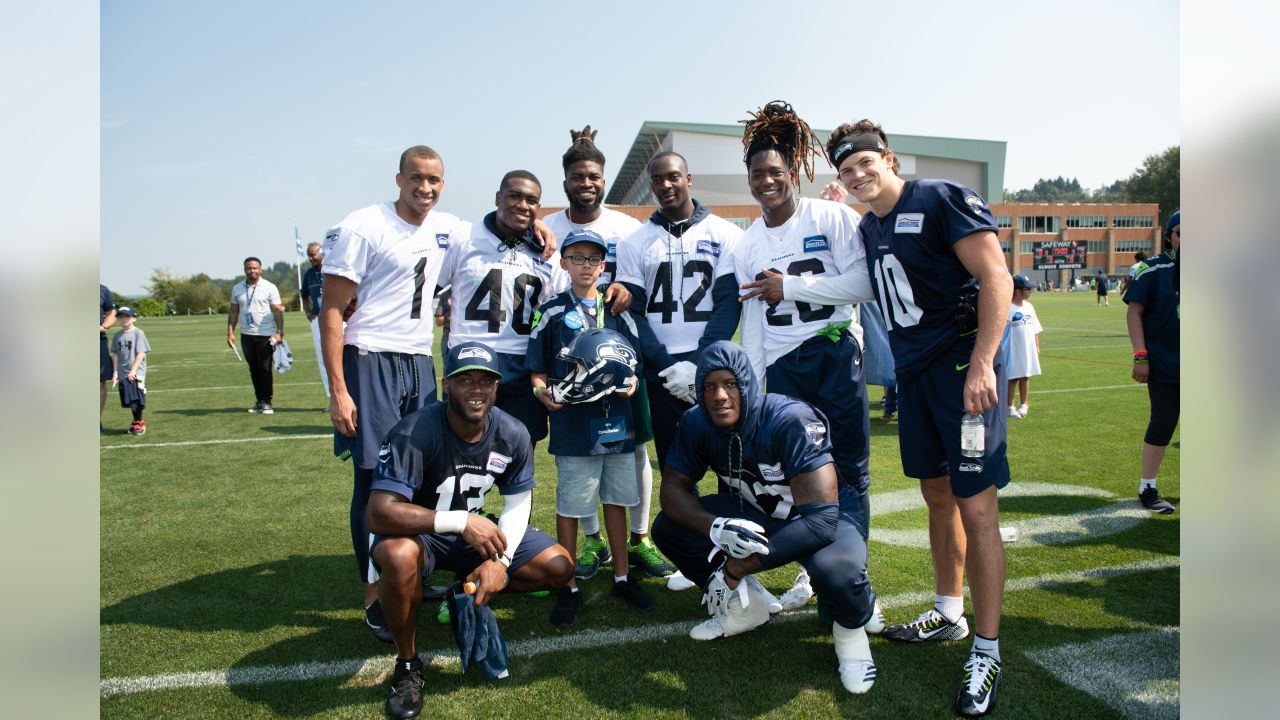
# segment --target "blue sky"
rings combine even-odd
[[[634,3],[606,8],[580,3],[477,3],[466,7],[420,2],[224,2],[187,5],[153,0],[112,1],[101,7],[101,280],[119,293],[141,293],[153,268],[231,278],[246,255],[292,261],[294,223],[310,241],[353,209],[393,197],[396,160],[404,146],[428,143],[445,157],[447,185],[440,208],[476,220],[491,208],[498,179],[507,169],[529,168],[544,181],[544,205],[564,205],[559,157],[569,142],[568,129],[589,123],[598,130],[610,181],[644,120],[728,123],[775,97],[789,101],[816,128],[870,116],[892,133],[1007,140],[1006,187],[1026,187],[1042,176],[1075,176],[1089,188],[1127,176],[1147,156],[1179,142],[1178,3],[1168,0],[1110,3],[917,2],[894,7],[830,10],[830,2]]]

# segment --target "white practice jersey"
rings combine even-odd
[[[738,226],[712,214],[686,230],[681,238],[674,237],[663,227],[649,220],[619,245],[616,279],[621,282],[628,282],[644,288],[648,297],[646,310],[647,318],[658,340],[673,354],[695,351],[711,316],[712,304],[711,290],[716,278],[736,272],[730,255],[744,233]]]
[[[742,236],[733,252],[733,264],[739,284],[755,280],[766,268],[786,275],[801,276],[839,275],[861,270],[865,276],[865,251],[858,230],[860,215],[845,204],[831,201],[800,198],[795,212],[789,220],[776,228],[766,228],[763,218],[757,219]],[[744,304],[741,326],[741,340],[760,381],[764,381],[766,368],[829,325],[851,320],[853,315],[852,305],[822,305],[790,300],[769,304],[753,300]],[[854,323],[850,329],[861,345],[861,328]]]
[[[430,355],[433,349],[434,318],[432,299],[451,236],[465,236],[470,227],[453,215],[434,210],[428,213],[421,226],[410,225],[397,215],[392,201],[353,211],[325,235],[322,273],[346,278],[356,283],[357,305],[345,328],[344,343],[375,352],[398,352]]]
[[[453,239],[440,274],[440,285],[452,284],[449,343],[450,347],[466,341],[483,342],[503,354],[524,355],[528,348],[528,339],[537,308],[546,300],[563,291],[569,284],[568,274],[560,267],[558,251],[547,261],[523,244],[513,249],[504,248],[499,239],[482,222],[472,223],[469,237]]]
[[[573,230],[589,229],[600,235],[608,245],[605,267],[598,281],[598,286],[606,286],[613,283],[617,265],[617,244],[641,226],[639,221],[619,211],[603,208],[599,218],[588,224],[575,223],[569,220],[567,209],[542,218],[543,222],[549,226],[556,236],[558,247],[563,248],[565,237]]]

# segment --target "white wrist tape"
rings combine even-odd
[[[455,511],[438,511],[435,515],[434,525],[435,533],[439,534],[444,533],[461,533],[466,530],[469,512],[464,510],[457,510]]]

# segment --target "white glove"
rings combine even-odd
[[[696,377],[696,366],[690,361],[679,361],[657,374],[665,380],[664,387],[672,395],[691,404],[696,404],[696,396],[693,388]]]
[[[715,547],[733,557],[741,559],[746,558],[753,554],[769,555],[768,541],[764,534],[766,530],[761,526],[746,519],[718,517],[713,523],[708,535]]]
[[[730,589],[727,584],[723,563],[719,568],[712,573],[702,599],[702,603],[707,605],[709,614],[713,617],[722,617],[728,611],[729,600],[734,592],[738,593],[741,605],[745,608],[749,605],[750,599],[747,584],[745,580],[740,581],[737,589]]]

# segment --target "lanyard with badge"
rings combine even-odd
[[[611,410],[609,396],[605,396],[602,400],[603,417],[591,419],[589,424],[594,445],[601,445],[625,440],[627,436],[627,425],[625,416],[610,416]],[[595,307],[588,308],[575,294],[575,301],[582,314],[595,317],[595,328],[604,329],[604,301],[601,294],[597,289]],[[585,321],[577,330],[580,334],[586,325]]]
[[[251,309],[258,284],[256,283],[251,286],[246,286],[246,300],[245,307],[246,325],[252,327],[255,323],[251,310]]]

